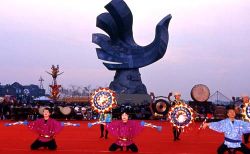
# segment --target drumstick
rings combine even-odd
[[[162,130],[162,126],[160,126],[154,125],[150,123],[146,123],[145,121],[141,121],[141,126],[143,126],[157,129],[157,131],[161,131]]]
[[[89,128],[95,125],[99,124],[103,124],[110,123],[112,121],[112,117],[109,115],[107,115],[104,120],[100,120],[92,123],[88,123],[88,128]]]
[[[27,125],[28,123],[28,121],[24,120],[26,121],[20,121],[12,123],[6,123],[3,125],[8,126],[21,125]]]
[[[202,129],[203,125],[206,123],[207,119],[206,117],[205,119],[199,127],[198,129],[200,129],[198,130]]]
[[[211,119],[212,115],[213,114],[207,114],[207,116],[206,116],[204,121],[202,123],[198,129],[200,129],[198,130],[202,129],[203,125],[207,122],[207,119]]]
[[[97,122],[89,123],[88,124],[88,128],[90,128],[95,125],[105,123],[104,121],[95,121]]]
[[[100,124],[104,124],[105,126],[106,123],[110,123],[111,122],[111,118],[106,118],[105,120],[101,121],[97,121],[92,123],[88,123],[88,128],[90,128],[95,125]]]
[[[65,122],[61,122],[61,125],[64,126],[69,126],[80,127],[80,124],[78,123]]]

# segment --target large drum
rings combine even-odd
[[[191,91],[191,96],[194,101],[200,102],[204,102],[208,100],[210,96],[210,92],[209,88],[205,85],[201,84],[198,84],[194,86]]]
[[[70,114],[72,110],[71,107],[67,107],[69,106],[63,107],[59,106],[60,112],[64,115],[69,115]]]

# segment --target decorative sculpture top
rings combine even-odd
[[[59,66],[58,64],[56,68],[55,65],[52,65],[51,70],[51,74],[50,72],[46,72],[51,75],[54,80],[58,77],[57,76],[61,75],[62,73],[63,75],[63,72],[59,73]]]
[[[59,66],[58,64],[56,68],[55,65],[52,65],[51,69],[51,73],[46,71],[46,72],[52,76],[53,80],[52,86],[51,84],[50,86],[51,90],[51,94],[50,98],[51,98],[55,101],[59,98],[59,94],[61,86],[62,85],[58,85],[57,83],[57,79],[56,81],[57,76],[61,75],[63,72],[59,73]]]
[[[134,40],[132,29],[133,17],[131,12],[129,8],[126,3],[122,0],[113,0],[104,7],[108,10],[108,12],[100,14],[97,18],[96,26],[105,31],[109,36],[102,34],[93,34],[92,41],[101,47],[96,49],[97,53],[99,59],[105,60],[104,64],[109,70],[128,69],[134,69],[146,66],[155,62],[164,56],[167,48],[168,42],[168,26],[172,15],[169,15],[164,18],[157,24],[156,28],[156,32],[154,41],[150,44],[146,46],[138,46]],[[114,63],[107,63],[112,62]]]

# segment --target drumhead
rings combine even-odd
[[[61,106],[57,106],[59,109],[60,110],[64,107]]]
[[[170,106],[170,105],[166,100],[162,99],[159,99],[155,101],[152,105],[153,112],[159,114],[166,115],[168,113]]]
[[[48,106],[40,106],[38,110],[39,114],[42,115],[43,115],[44,108],[48,108]]]
[[[68,107],[61,107],[60,110],[63,115],[69,115],[71,112],[71,108],[67,106]]]
[[[192,89],[191,92],[191,96],[194,101],[200,102],[204,102],[208,100],[210,96],[210,92],[209,88],[205,85],[201,84],[197,84],[199,85],[195,85]]]

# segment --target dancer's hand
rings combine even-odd
[[[99,124],[107,125],[105,122],[103,122]]]
[[[209,126],[209,123],[204,123],[202,127],[204,129]]]

